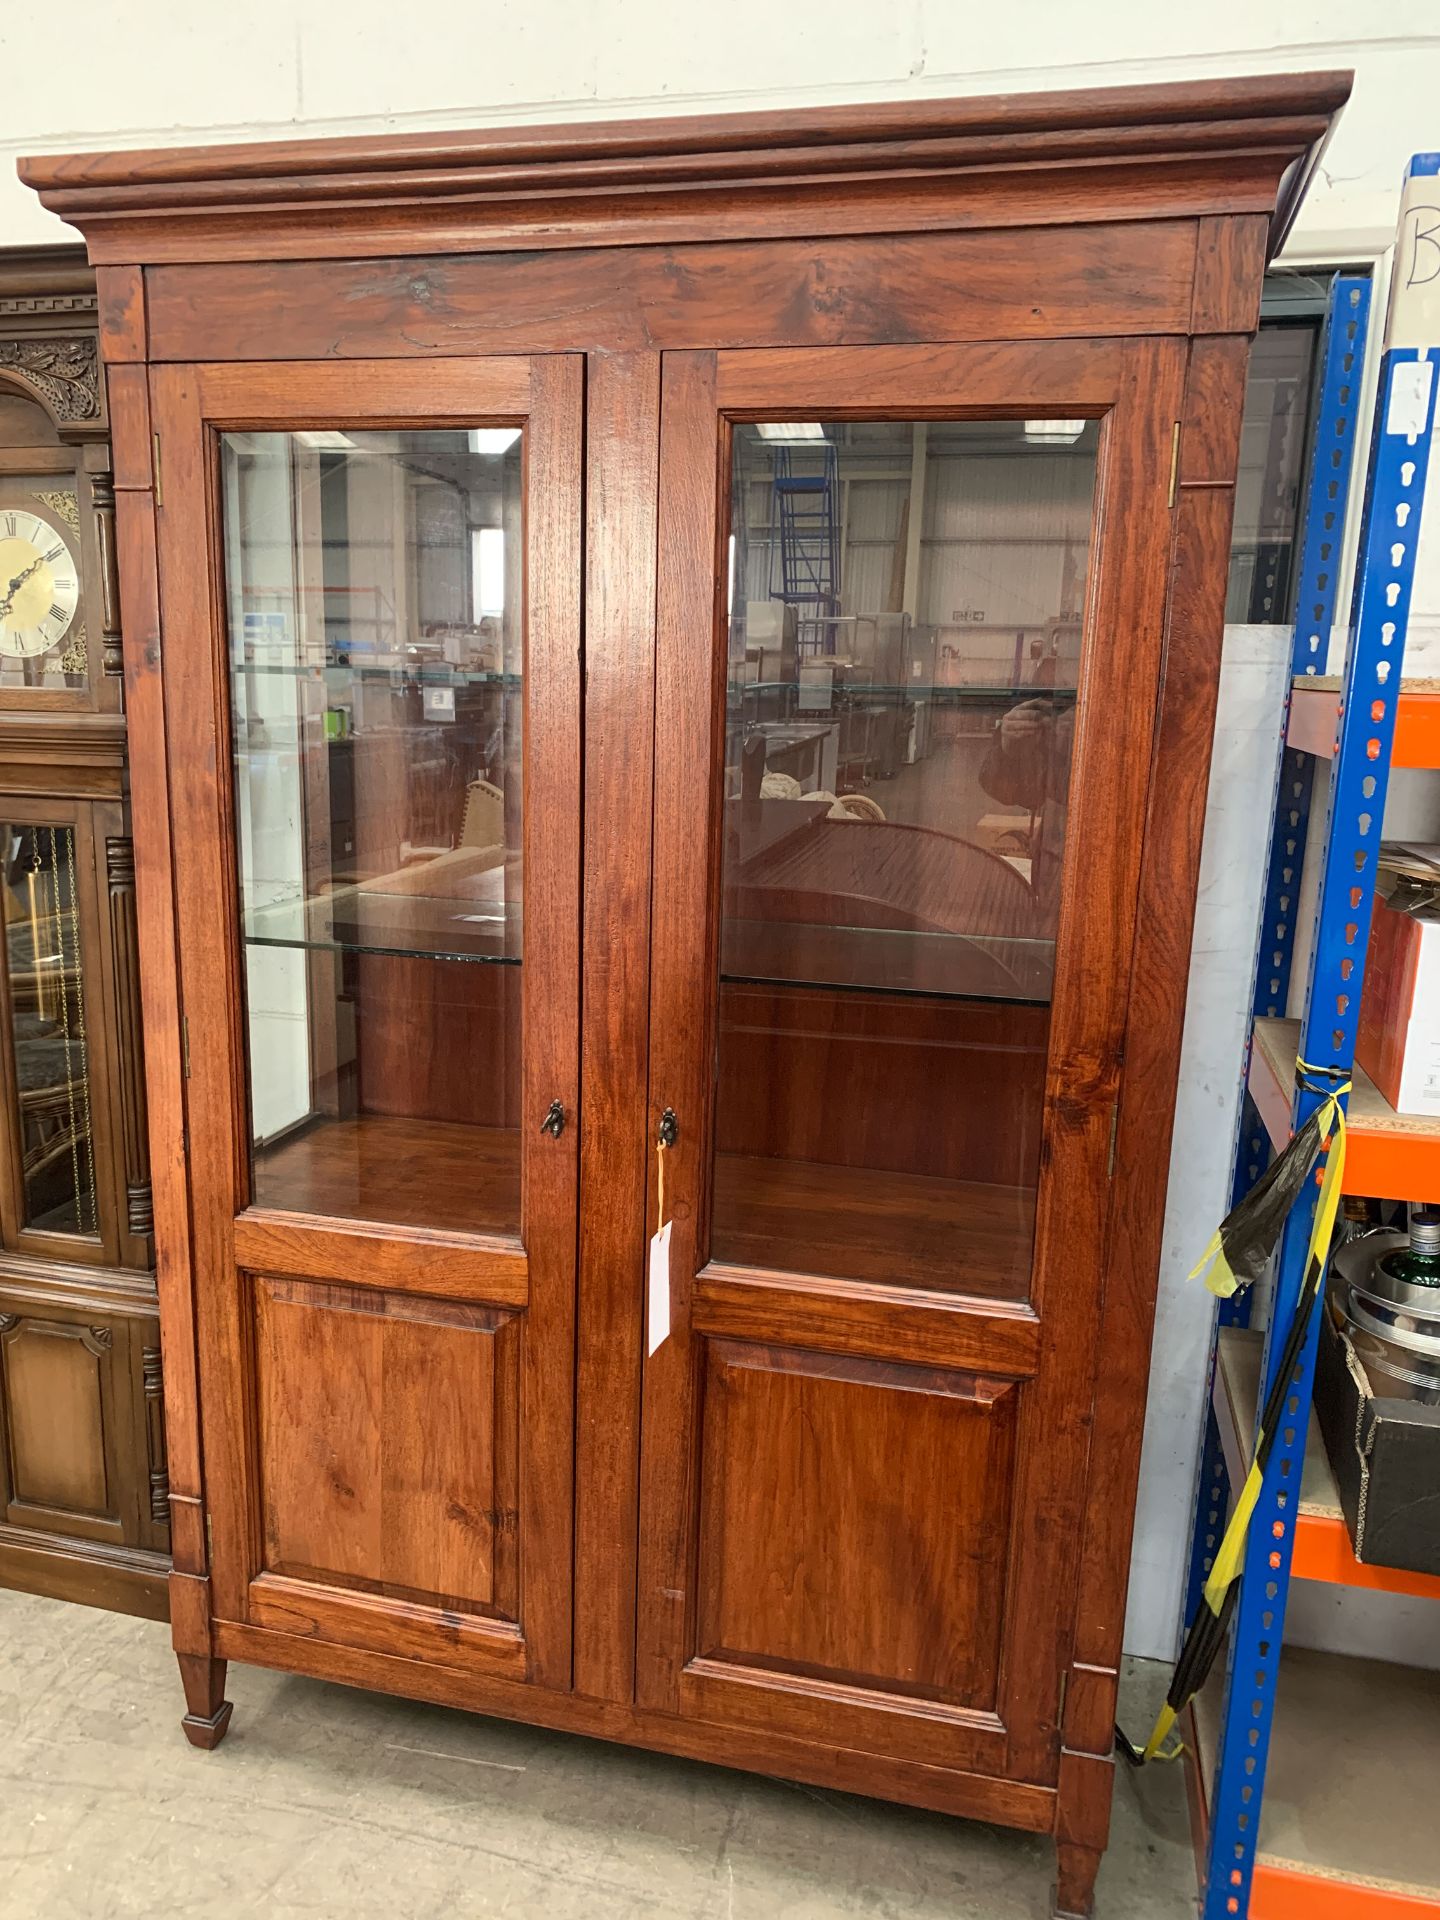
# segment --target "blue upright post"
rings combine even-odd
[[[1363,974],[1435,404],[1439,308],[1426,291],[1432,279],[1440,290],[1440,249],[1414,213],[1413,181],[1440,173],[1440,154],[1412,161],[1396,258],[1373,437],[1305,1013],[1301,1023],[1300,1058],[1313,1069],[1351,1073]],[[1315,1366],[1317,1309],[1285,1402],[1285,1415],[1248,1534],[1240,1597],[1233,1624],[1212,1813],[1203,1920],[1243,1920],[1248,1908],[1274,1710],[1298,1496]],[[1282,1241],[1263,1369],[1262,1407],[1300,1291],[1315,1204],[1314,1188],[1292,1213]],[[1291,1125],[1303,1126],[1322,1096],[1297,1086]]]
[[[1332,282],[1321,346],[1321,375],[1303,522],[1291,649],[1291,678],[1323,671],[1337,596],[1338,560],[1354,463],[1355,423],[1371,305],[1371,278],[1365,275],[1338,275]],[[1281,721],[1271,822],[1270,853],[1252,991],[1253,1016],[1285,1013],[1293,949],[1293,919],[1308,827],[1313,766],[1310,756],[1284,746],[1291,695],[1287,682]],[[1212,1406],[1215,1336],[1212,1330],[1205,1400],[1205,1437],[1199,1465],[1181,1634],[1193,1618],[1225,1524],[1229,1480]],[[1239,1204],[1264,1169],[1267,1158],[1264,1131],[1247,1093],[1250,1040],[1248,1034],[1233,1164],[1231,1205]],[[1248,1324],[1250,1297],[1246,1290],[1219,1305],[1217,1325]]]

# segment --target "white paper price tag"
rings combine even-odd
[[[670,1263],[670,1241],[673,1222],[668,1221],[652,1237],[649,1244],[647,1332],[648,1336],[647,1353],[652,1356],[669,1335],[671,1322]]]

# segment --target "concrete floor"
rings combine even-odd
[[[164,1626],[0,1591],[0,1911],[6,1920],[111,1920],[111,1916],[262,1915],[271,1920],[374,1916],[397,1920],[469,1920],[469,1915],[551,1920],[831,1920],[1037,1920],[1047,1913],[1053,1856],[1047,1840],[250,1668],[231,1667],[232,1731],[214,1755],[191,1750],[180,1732],[181,1693]],[[1193,1920],[1193,1872],[1178,1768],[1119,1773],[1112,1844],[1101,1875],[1096,1920]],[[1135,1663],[1127,1677],[1127,1720],[1145,1724],[1167,1676],[1153,1663]]]

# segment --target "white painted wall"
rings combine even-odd
[[[12,175],[18,153],[739,108],[1015,91],[1333,67],[1354,68],[1356,87],[1286,254],[1296,265],[1375,261],[1394,234],[1400,174],[1412,151],[1440,146],[1440,7],[1435,0],[1391,0],[1362,9],[1351,0],[1213,0],[1205,9],[1166,7],[1149,0],[1016,0],[1004,7],[958,1],[732,0],[713,11],[635,0],[600,7],[573,0],[435,0],[409,14],[384,0],[257,0],[231,7],[75,0],[65,15],[63,43],[82,51],[53,65],[37,56],[32,12],[12,6],[0,13],[0,73],[8,77],[0,129],[0,247],[68,238]],[[1235,801],[1265,791],[1277,665],[1272,647],[1249,628],[1227,646],[1217,770],[1207,847],[1156,1347],[1156,1391],[1147,1428],[1129,1641],[1135,1652],[1170,1652],[1194,1459],[1206,1298],[1180,1279],[1227,1200],[1226,1154],[1215,1144],[1229,1138],[1262,850]],[[1440,618],[1440,581],[1433,577],[1416,612]]]
[[[1358,84],[1296,243],[1325,257],[1369,248],[1393,229],[1395,184],[1408,153],[1434,141],[1440,14],[1432,0],[1391,0],[1360,8],[1351,0],[1212,0],[1205,8],[1169,8],[1149,0],[1105,0],[1091,8],[1066,0],[1014,0],[1008,7],[953,0],[736,0],[712,11],[651,0],[432,0],[411,12],[381,0],[248,0],[246,5],[174,5],[172,0],[74,0],[46,45],[66,48],[54,63],[37,51],[32,13],[13,5],[0,13],[0,72],[7,76],[0,127],[0,245],[44,242],[64,233],[14,180],[11,158],[21,152],[366,131],[1051,88],[1312,68],[1354,67]]]

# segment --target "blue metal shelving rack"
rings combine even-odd
[[[1440,336],[1427,337],[1435,314],[1416,290],[1420,242],[1402,221],[1366,488],[1299,1056],[1314,1068],[1351,1072],[1431,434]],[[1204,1920],[1243,1920],[1249,1912],[1291,1567],[1294,1527],[1315,1366],[1317,1317],[1291,1381],[1287,1412],[1250,1528],[1240,1598],[1232,1623],[1201,1910]],[[1324,372],[1300,577],[1293,664],[1296,676],[1322,672],[1331,624],[1368,306],[1368,282],[1344,275],[1335,282],[1324,350]],[[1311,768],[1303,756],[1283,746],[1255,987],[1255,1014],[1283,1013],[1289,981],[1293,925],[1308,822]],[[1270,1334],[1289,1325],[1300,1289],[1314,1206],[1314,1192],[1292,1212],[1278,1257],[1258,1404],[1265,1403],[1282,1342]],[[1192,1544],[1187,1620],[1223,1525],[1227,1489],[1213,1413],[1209,1415]],[[1264,1135],[1247,1100],[1236,1145],[1236,1194],[1243,1194],[1263,1166]],[[1320,1096],[1297,1088],[1291,1126],[1303,1126]],[[1440,175],[1440,154],[1413,160],[1407,180]]]
[[[1252,1019],[1286,1012],[1294,944],[1294,916],[1309,827],[1314,768],[1311,756],[1284,746],[1292,680],[1324,670],[1338,593],[1339,556],[1353,472],[1360,387],[1371,311],[1372,283],[1368,275],[1338,275],[1332,284],[1321,345],[1321,368],[1295,599],[1296,612],[1272,808],[1271,843],[1252,993]],[[1212,1339],[1196,1522],[1193,1527],[1182,1631],[1194,1614],[1224,1528],[1230,1486],[1212,1400],[1216,1342]],[[1239,1204],[1268,1162],[1268,1142],[1247,1088],[1249,1056],[1247,1044],[1230,1204]],[[1247,1291],[1220,1304],[1216,1327],[1248,1324],[1251,1300]]]

